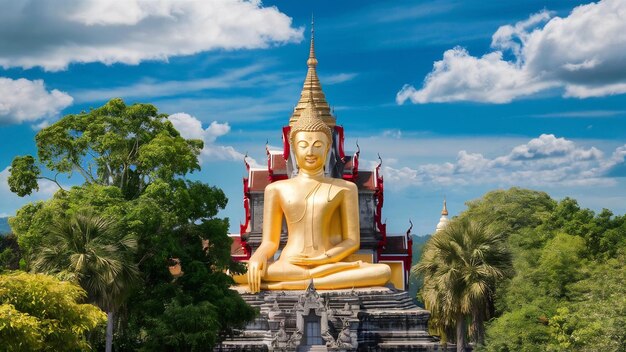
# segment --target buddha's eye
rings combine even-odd
[[[298,141],[298,145],[300,148],[304,148],[308,147],[309,144],[305,141],[300,141],[299,143]]]
[[[316,141],[313,145],[318,148],[322,147],[322,143],[320,141]]]

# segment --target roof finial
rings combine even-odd
[[[441,214],[441,215],[446,216],[448,215],[448,213],[446,201],[446,197],[444,195],[443,208]]]
[[[314,67],[318,64],[316,57],[315,57],[314,36],[314,18],[312,13],[311,26],[311,34],[310,53],[309,58],[307,62],[308,67]]]

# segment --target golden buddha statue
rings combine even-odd
[[[358,200],[358,190],[354,183],[345,180],[325,176],[324,169],[332,141],[331,129],[318,117],[314,104],[310,104],[292,126],[290,134],[290,143],[300,172],[293,178],[272,183],[265,188],[263,216],[262,243],[249,259],[247,275],[238,277],[236,281],[248,284],[251,292],[255,293],[262,289],[277,290],[306,289],[311,279],[317,289],[335,289],[384,285],[390,278],[391,270],[386,264],[372,264],[359,261],[342,261],[359,249],[360,239]],[[283,216],[287,223],[288,239],[277,261],[270,262],[279,247]]]
[[[316,72],[317,61],[315,57],[313,29],[311,35],[310,55],[307,61],[308,70],[300,100],[295,108],[289,123],[291,127],[289,142],[299,170],[298,175],[289,179],[274,182],[265,187],[264,196],[262,242],[249,259],[247,274],[234,277],[235,281],[241,284],[248,284],[250,292],[254,293],[262,290],[305,290],[312,279],[316,289],[335,289],[384,285],[390,279],[391,271],[388,265],[344,260],[359,249],[360,241],[358,190],[354,183],[338,178],[326,177],[324,168],[333,140],[330,126],[335,126],[335,120],[325,99]],[[283,219],[286,220],[288,236],[286,244],[277,260],[273,259],[279,248]]]

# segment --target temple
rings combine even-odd
[[[247,262],[265,239],[263,222],[266,187],[276,182],[297,177],[298,169],[290,141],[290,131],[304,115],[310,115],[311,111],[332,130],[332,142],[324,167],[324,176],[353,183],[358,191],[359,250],[341,260],[368,263],[372,265],[385,264],[391,269],[391,276],[385,286],[363,287],[327,290],[317,290],[311,278],[307,290],[250,290],[244,285],[234,287],[248,303],[259,310],[260,314],[256,320],[221,343],[215,350],[225,351],[442,351],[437,340],[426,331],[430,312],[416,306],[407,293],[412,256],[411,226],[405,234],[389,235],[382,215],[384,200],[384,183],[380,170],[382,161],[372,170],[362,170],[359,166],[359,145],[354,153],[347,153],[344,148],[345,132],[328,104],[316,71],[318,62],[315,53],[314,35],[312,29],[309,56],[307,62],[308,69],[299,100],[292,113],[288,124],[282,128],[283,150],[271,150],[266,147],[267,167],[253,168],[245,161],[247,176],[243,180],[243,205],[246,219],[240,226],[240,233],[232,235],[231,255],[234,261]],[[278,251],[268,261],[277,261],[288,239],[287,222],[283,220]]]

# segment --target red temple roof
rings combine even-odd
[[[269,171],[266,169],[251,169],[249,175],[249,179],[248,183],[250,191],[264,191],[265,187],[270,183],[269,176]]]
[[[377,181],[374,172],[370,171],[359,171],[359,172],[355,181],[356,185],[358,186],[359,190],[364,189],[368,190],[375,191],[377,186]]]
[[[283,156],[283,152],[281,151],[270,151],[269,160],[269,166],[273,173],[274,174],[286,174],[287,172],[286,162]]]

